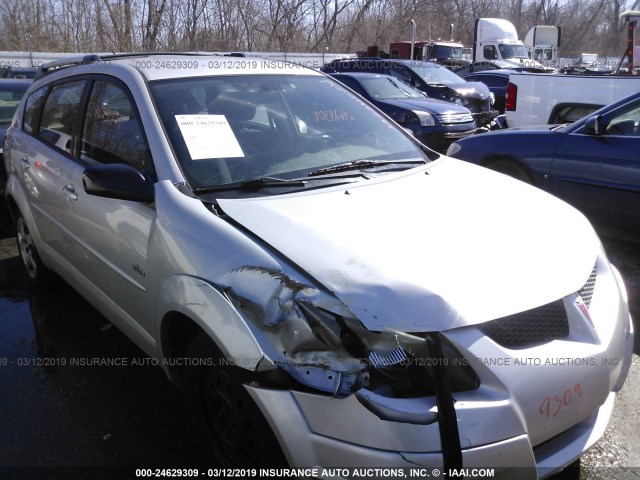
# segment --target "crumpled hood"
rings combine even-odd
[[[489,170],[449,158],[443,158],[423,168],[383,176],[376,180],[363,181],[348,187],[323,189],[288,195],[246,199],[220,199],[219,204],[225,213],[274,247],[331,291],[371,330],[378,331],[387,327],[409,332],[436,331],[482,322],[542,305],[577,291],[589,277],[599,250],[599,241],[587,220],[569,205],[533,187]]]
[[[453,91],[462,98],[476,98],[484,100],[490,98],[490,90],[484,83],[478,82],[463,82],[452,84],[448,84],[442,87]]]

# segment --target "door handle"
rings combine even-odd
[[[77,201],[78,198],[78,194],[77,194],[73,185],[68,185],[64,187],[63,186],[63,191],[66,197],[70,199],[70,200]]]

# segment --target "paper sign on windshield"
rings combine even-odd
[[[184,139],[190,155],[193,160],[217,158],[244,157],[244,154],[225,116],[223,115],[174,115]]]

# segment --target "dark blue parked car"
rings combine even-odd
[[[432,149],[444,152],[453,141],[475,134],[476,124],[469,109],[452,103],[428,98],[424,93],[393,77],[386,75],[366,73],[335,73],[330,75],[368,100],[401,125],[411,130],[416,138]]]
[[[326,73],[350,73],[363,72],[390,75],[399,79],[424,92],[431,98],[447,101],[466,107],[471,111],[478,127],[489,127],[498,113],[492,106],[493,98],[487,86],[481,83],[467,82],[451,71],[439,64],[429,61],[416,61],[400,59],[366,58],[338,59],[324,65],[320,70]]]
[[[640,92],[603,108],[572,124],[523,129],[508,129],[467,138],[453,144],[448,150],[447,155],[488,167],[513,176],[543,189],[567,201],[579,209],[598,227],[605,233],[610,229],[640,239]]]

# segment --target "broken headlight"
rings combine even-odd
[[[478,378],[458,351],[440,334],[410,334],[389,330],[374,332],[369,330],[335,297],[276,269],[246,266],[233,270],[226,281],[225,294],[251,327],[264,355],[264,361],[257,366],[257,370],[272,378],[274,373],[285,372],[299,384],[340,397],[364,388],[384,397],[416,397],[429,396],[435,393],[435,378],[446,376],[453,391],[469,390],[478,387]],[[288,379],[275,375],[279,381]]]
[[[415,397],[430,396],[436,393],[435,370],[442,367],[446,370],[452,391],[472,390],[478,387],[479,379],[469,365],[467,360],[441,334],[409,334],[392,330],[377,332],[368,331],[357,319],[335,314],[306,301],[298,301],[297,304],[313,335],[340,359],[344,366],[344,358],[349,358],[352,366],[351,375],[341,389],[335,393],[350,393],[360,387],[365,387],[381,395],[392,397]],[[285,369],[300,381],[300,376],[293,373],[290,369]],[[439,348],[435,348],[435,342],[439,342]]]

